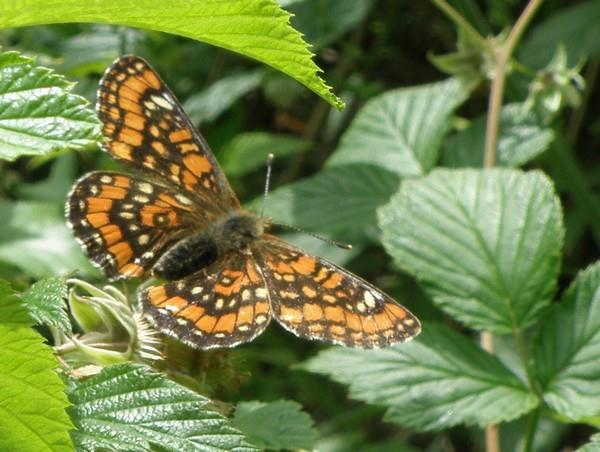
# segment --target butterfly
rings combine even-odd
[[[196,348],[205,349],[234,346],[250,341],[263,332],[272,319],[299,337],[359,348],[378,348],[409,340],[420,332],[419,320],[385,293],[354,274],[324,259],[313,256],[268,232],[269,224],[265,218],[243,209],[205,140],[194,127],[173,94],[147,62],[137,56],[122,56],[108,68],[99,83],[97,109],[105,139],[102,147],[114,159],[137,170],[138,175],[101,171],[89,173],[74,184],[66,203],[67,222],[90,259],[112,279],[153,276],[161,282],[140,291],[138,297],[145,315],[158,330]]]

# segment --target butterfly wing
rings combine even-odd
[[[301,337],[354,347],[365,348],[378,348],[409,340],[420,332],[420,323],[416,317],[386,294],[357,276],[323,259],[311,256],[274,236],[266,235],[257,247],[255,253],[260,264],[269,290],[273,317],[288,330]]]
[[[205,349],[235,346],[252,340],[265,329],[271,318],[267,289],[259,268],[251,255],[233,251],[205,269],[181,280],[151,287],[141,292],[139,296],[140,302],[148,319],[163,333],[172,336],[194,348]]]
[[[201,212],[197,210],[190,198],[170,189],[140,178],[113,172],[92,172],[77,181],[67,199],[66,212],[67,222],[91,260],[113,279],[141,276],[149,270],[159,256],[161,250],[183,233],[206,224],[215,213],[210,211]]]
[[[240,207],[236,197],[206,142],[195,129],[173,94],[147,62],[137,56],[123,56],[115,61],[106,71],[99,84],[97,110],[102,126],[103,135],[108,139],[103,148],[115,159],[152,174],[186,191],[202,207],[213,204],[224,210]]]

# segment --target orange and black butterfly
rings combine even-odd
[[[138,170],[140,175],[129,175],[116,172],[92,172],[76,182],[67,200],[68,223],[90,258],[112,279],[152,276],[162,279],[163,283],[141,291],[139,299],[147,317],[160,331],[196,348],[231,347],[251,340],[261,333],[273,318],[285,328],[300,337],[361,348],[377,348],[408,340],[421,332],[418,319],[383,292],[351,273],[323,259],[315,257],[268,233],[267,220],[243,209],[204,139],[195,129],[172,93],[151,67],[141,57],[125,56],[117,60],[107,69],[99,85],[97,110],[103,126],[104,148],[113,158]]]

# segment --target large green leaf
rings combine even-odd
[[[21,299],[23,300],[36,323],[49,325],[60,329],[64,331],[71,331],[71,324],[66,309],[67,286],[63,277],[49,277],[36,282],[28,290],[21,294]]]
[[[19,202],[13,203],[0,201],[0,218],[4,218],[5,222],[0,231],[0,261],[16,266],[29,275],[38,278],[61,275],[78,269],[89,275],[95,275],[99,274],[91,266],[65,224],[61,205],[33,202]]]
[[[293,13],[292,24],[303,33],[307,41],[318,49],[330,44],[365,18],[374,4],[374,0],[278,0],[284,8]]]
[[[247,443],[242,433],[231,427],[223,416],[209,408],[209,400],[202,396],[140,365],[126,363],[105,368],[101,373],[75,385],[68,395],[73,405],[69,411],[77,429],[73,434],[73,440],[78,447],[85,450],[117,450],[140,451],[160,450],[171,451],[243,451],[256,449]]]
[[[326,232],[339,239],[354,240],[364,238],[368,231],[376,228],[376,209],[387,202],[391,194],[397,190],[399,182],[397,175],[378,166],[362,164],[350,164],[328,168],[313,176],[274,190],[267,200],[265,212],[276,222],[289,224],[314,232]],[[258,200],[254,205],[260,205]]]
[[[443,137],[450,128],[450,118],[455,109],[465,100],[467,94],[458,81],[453,79],[422,86],[392,90],[370,100],[358,113],[341,139],[340,144],[327,163],[329,166],[360,162],[378,165],[401,176],[419,176],[429,171],[437,162]]]
[[[520,61],[527,65],[537,68],[542,68],[551,60],[559,45],[565,45],[570,67],[576,64],[581,60],[600,56],[600,10],[600,2],[592,0],[587,2],[577,4],[567,8],[558,9],[556,13],[532,30],[519,48],[518,57]]]
[[[53,369],[58,365],[49,347],[43,344],[44,339],[31,328],[32,322],[26,310],[4,280],[0,283],[0,451],[71,451],[72,447],[68,431],[73,427],[65,411],[68,405],[63,383]]]
[[[270,450],[293,450],[300,449],[313,450],[317,434],[310,416],[301,410],[301,406],[297,403],[287,400],[280,400],[275,402],[265,403],[256,401],[248,402],[242,402],[237,405],[232,424],[241,431],[246,434],[250,441],[258,447]]]
[[[524,172],[508,169],[480,170],[453,170],[439,169],[422,179],[405,181],[400,191],[379,213],[379,223],[383,232],[384,246],[398,265],[415,276],[437,304],[449,313],[474,328],[505,332],[528,326],[538,319],[541,312],[550,302],[555,291],[560,262],[560,253],[564,234],[560,206],[549,179],[540,172]]]
[[[33,61],[14,52],[0,53],[0,159],[12,160],[22,155],[43,155],[60,148],[82,149],[100,139],[99,123],[92,110],[87,108],[88,103],[84,98],[71,93],[73,85],[49,69],[35,65]],[[4,15],[0,6],[0,18]]]
[[[525,111],[522,104],[515,103],[504,106],[501,112],[500,121],[500,131],[497,148],[497,166],[519,166],[526,163],[547,149],[554,137],[553,129],[541,125],[540,121],[534,113]],[[442,157],[443,163],[450,167],[472,167],[479,168],[483,166],[485,138],[486,132],[486,116],[474,120],[469,127],[454,135],[447,142]]]
[[[252,90],[259,86],[264,76],[263,68],[249,72],[246,72],[225,77],[217,81],[199,93],[191,96],[184,103],[184,109],[195,124],[209,121],[213,121],[236,101]]]
[[[544,400],[557,412],[574,420],[600,415],[600,261],[579,274],[560,302],[552,308],[550,315],[546,318],[536,339],[534,353],[539,376],[545,389]]]
[[[328,375],[336,381],[349,385],[351,397],[387,407],[386,420],[423,430],[439,430],[463,423],[482,426],[514,419],[529,411],[538,404],[535,395],[529,391],[518,378],[502,365],[498,359],[479,348],[472,341],[444,326],[430,323],[424,325],[422,333],[413,342],[384,349],[367,351],[354,349],[330,348],[309,361],[303,366],[308,370]]]
[[[209,0],[199,1],[175,0],[166,2],[159,0],[107,0],[91,3],[85,0],[69,0],[53,3],[51,7],[44,0],[25,0],[17,2],[3,2],[0,8],[0,28],[45,24],[81,22],[118,24],[170,33],[195,39],[233,51],[265,63],[291,76],[329,102],[339,108],[343,106],[341,100],[334,96],[318,74],[319,69],[311,59],[312,55],[298,32],[289,25],[290,14],[279,7],[275,0]]]
[[[230,176],[239,176],[262,167],[266,169],[266,162],[268,154],[272,153],[278,162],[279,158],[308,151],[313,145],[310,141],[290,135],[276,134],[272,134],[265,132],[248,132],[237,135],[228,143],[220,154],[220,159],[223,170]]]

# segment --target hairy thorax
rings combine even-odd
[[[175,280],[183,278],[209,265],[229,252],[235,250],[244,251],[248,249],[250,245],[261,238],[267,225],[266,220],[248,211],[238,210],[226,216],[206,229],[191,235],[173,244],[158,260],[153,267],[152,271],[154,275],[169,280]]]

